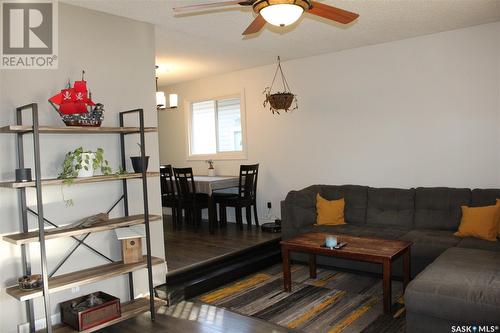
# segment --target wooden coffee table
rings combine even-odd
[[[290,251],[309,253],[309,269],[311,278],[316,278],[316,255],[322,255],[367,262],[383,264],[383,305],[385,313],[391,313],[391,264],[398,257],[403,256],[403,290],[405,289],[410,279],[410,250],[412,243],[411,241],[379,239],[381,238],[358,237],[340,234],[314,233],[306,233],[290,239],[280,242],[282,251],[283,267],[284,288],[286,292],[291,292]],[[347,242],[347,245],[339,249],[329,249],[320,246],[324,243],[326,235],[333,235],[337,236],[339,242]]]

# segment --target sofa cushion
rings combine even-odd
[[[315,224],[316,219],[315,198],[317,193],[305,190],[300,191],[293,191],[289,192],[285,200],[281,202],[282,233],[281,232],[282,239],[288,239],[301,233],[302,228]]]
[[[468,238],[464,238],[458,243],[457,247],[462,248],[467,248],[485,250],[491,251],[500,252],[500,241],[494,242],[480,239],[471,237],[466,237]]]
[[[453,231],[442,230],[424,229],[420,229],[418,230],[412,230],[402,235],[400,239],[405,240],[413,241],[414,244],[419,243],[426,245],[435,245],[447,247],[453,247],[457,245],[461,240],[461,238],[455,236]]]
[[[456,231],[460,222],[461,216],[461,205],[470,205],[471,197],[471,191],[468,189],[460,189],[440,187],[438,188],[417,188],[415,196],[415,228],[428,229],[439,229],[452,230]]]
[[[453,231],[425,229],[412,230],[399,237],[403,240],[408,240],[413,242],[411,249],[411,271],[413,277],[424,269],[445,251],[449,248],[457,245],[461,239],[453,235]]]
[[[500,310],[500,253],[496,252],[472,249],[467,249],[454,247],[447,250],[432,263],[409,284],[405,293],[405,304],[408,313],[412,313],[459,322],[482,323],[494,323],[498,321]]]
[[[396,226],[409,229],[413,226],[414,204],[414,189],[373,188],[368,188],[367,224],[376,225],[387,225]]]
[[[345,199],[344,217],[347,224],[365,224],[366,220],[367,198],[367,193],[368,187],[355,185],[342,185],[338,186],[332,185],[322,185],[314,188],[319,190],[320,195],[326,199],[331,200],[336,200],[341,198]],[[311,191],[311,188],[307,189]]]
[[[363,226],[350,224],[346,224],[342,225],[315,225],[307,231],[319,232],[323,232],[335,234],[345,234],[353,236],[368,237],[372,237],[388,239],[398,239],[408,231],[403,228],[393,227],[375,226],[371,226],[365,225]]]
[[[473,207],[478,207],[482,206],[495,205],[496,203],[496,198],[500,199],[500,189],[474,189],[471,193],[471,204],[469,204]]]

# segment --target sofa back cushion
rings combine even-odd
[[[387,225],[396,226],[408,229],[412,228],[413,224],[414,210],[414,203],[415,189],[373,188],[369,187],[368,192],[367,224],[376,225]]]
[[[415,229],[430,229],[453,230],[457,230],[460,223],[461,215],[461,205],[470,205],[471,199],[471,193],[470,189],[451,188],[440,187],[434,188],[417,188],[415,199]]]
[[[473,191],[472,189],[471,200],[471,205],[472,207],[476,207],[494,205],[496,204],[496,199],[500,199],[500,189],[474,189]]]
[[[338,186],[332,185],[323,185],[314,189],[319,189],[319,194],[324,198],[328,200],[337,200],[343,198],[345,199],[344,220],[349,224],[366,224],[367,195],[368,186],[350,185],[342,185]]]

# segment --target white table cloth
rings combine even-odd
[[[194,176],[194,180],[197,193],[205,193],[211,195],[213,191],[227,189],[231,188],[238,187],[239,183],[239,176]]]

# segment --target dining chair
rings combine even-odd
[[[229,193],[215,192],[212,194],[212,198],[215,204],[219,204],[219,208],[220,224],[227,224],[227,216],[226,207],[235,207],[236,221],[241,230],[243,225],[242,213],[242,209],[245,208],[246,214],[247,226],[251,228],[251,209],[253,205],[254,217],[256,226],[259,226],[256,199],[258,174],[259,164],[254,164],[252,165],[240,165],[239,183],[238,188],[238,193]]]
[[[179,202],[175,187],[174,177],[171,165],[160,165],[160,180],[161,190],[162,206],[165,207],[171,208],[172,212],[172,218],[173,228],[175,229],[182,224],[182,210],[179,210]]]
[[[186,219],[193,223],[197,229],[200,227],[202,218],[202,209],[209,209],[209,221],[211,231],[212,229],[212,219],[210,218],[212,215],[209,195],[205,193],[197,193],[192,168],[174,168],[173,169],[179,201],[178,206],[180,211],[182,209],[186,210]]]

